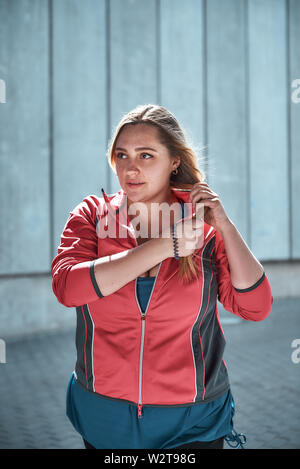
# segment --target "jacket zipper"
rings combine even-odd
[[[139,372],[139,388],[138,409],[138,418],[142,418],[142,381],[143,361],[143,352],[144,346],[145,326],[145,318],[146,314],[145,313],[141,313],[142,325],[141,340],[140,351]]]
[[[142,312],[140,309],[141,315],[142,326],[141,337],[140,351],[139,364],[139,373],[138,394],[139,394],[138,399],[138,404],[137,408],[138,412],[138,418],[142,418],[142,407],[143,409],[142,400],[142,382],[143,360],[144,341],[145,333],[145,323],[146,315],[152,296],[160,270],[162,264],[161,260],[160,264],[154,283],[150,297],[145,312]]]

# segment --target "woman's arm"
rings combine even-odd
[[[109,295],[122,287],[129,282],[167,258],[174,256],[173,240],[168,227],[161,237],[151,239],[140,245],[132,249],[110,256],[97,259],[94,264],[94,274],[96,282],[103,296]],[[198,242],[198,237],[202,235],[203,227],[195,229],[196,221],[191,219],[184,222],[184,230],[177,236],[181,238],[178,242],[178,251],[181,258],[192,254]]]
[[[143,273],[167,258],[173,256],[173,248],[172,239],[166,238],[154,238],[136,247],[114,255],[98,258],[94,263],[94,276],[101,293],[104,296],[110,295]]]
[[[92,195],[87,197],[71,211],[63,230],[58,248],[58,253],[51,263],[52,283],[52,289],[59,302],[65,306],[70,307],[78,306],[95,301],[114,292],[146,271],[150,269],[169,257],[173,257],[173,241],[168,229],[161,237],[151,239],[138,246],[110,256],[98,257],[98,247],[99,241],[96,228],[96,217],[98,205],[98,198]],[[180,246],[179,255],[184,256],[189,255],[193,249]],[[196,235],[197,231],[190,226],[188,232],[189,244],[192,232],[192,240]],[[191,221],[186,224],[191,224]]]
[[[232,225],[224,226],[215,231],[216,243],[216,260],[218,272],[218,298],[226,310],[230,311],[246,320],[256,321],[260,321],[266,318],[272,310],[273,298],[270,283],[261,265],[249,249],[236,228]]]
[[[264,272],[264,268],[263,267],[250,250],[235,226],[230,219],[221,226],[218,230],[223,239],[229,264],[231,281],[233,286],[238,289],[245,289],[254,285],[262,276]]]
[[[191,202],[195,205],[199,202],[204,205],[204,219],[207,223],[215,228],[216,250],[216,259],[218,274],[218,299],[223,305],[225,309],[234,313],[247,320],[259,321],[266,318],[270,312],[272,307],[273,299],[271,288],[263,267],[255,257],[232,222],[228,217],[217,193],[211,190],[207,183],[196,183],[191,190],[190,195]]]
[[[95,301],[114,292],[135,278],[167,258],[173,256],[173,243],[171,238],[165,236],[151,239],[138,246],[110,256],[98,258],[98,245],[99,241],[96,228],[96,217],[98,205],[98,199],[92,195],[87,197],[71,211],[63,230],[58,248],[58,253],[51,263],[52,283],[53,291],[60,303],[68,307],[78,306]]]

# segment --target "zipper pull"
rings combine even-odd
[[[142,418],[142,404],[138,404],[138,418]]]

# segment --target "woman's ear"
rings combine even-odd
[[[174,162],[174,165],[173,170],[178,169],[178,166],[179,168],[181,162],[180,158],[176,158]]]

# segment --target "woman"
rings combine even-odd
[[[204,174],[197,166],[197,157],[174,116],[161,105],[139,106],[124,116],[114,133],[108,152],[109,161],[119,180],[121,189],[109,197],[102,188],[103,197],[89,195],[71,211],[62,234],[57,256],[52,262],[53,290],[59,302],[68,307],[76,307],[77,317],[76,341],[77,359],[67,390],[67,414],[75,428],[82,436],[86,448],[223,448],[224,439],[241,447],[245,441],[233,429],[234,402],[223,356],[225,341],[217,309],[217,299],[231,312],[247,320],[261,321],[270,313],[273,300],[270,285],[262,266],[251,252],[225,211],[218,196],[204,181]],[[204,221],[195,211],[204,207]]]

